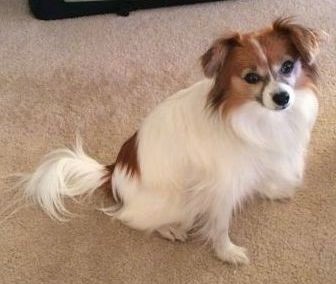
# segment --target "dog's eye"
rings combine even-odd
[[[260,80],[261,82],[261,77],[256,73],[248,73],[244,78],[245,81],[250,84],[255,84],[259,82]]]
[[[290,74],[292,71],[294,67],[294,62],[289,60],[285,61],[282,65],[280,70],[282,74]]]

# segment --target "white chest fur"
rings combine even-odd
[[[296,90],[295,97],[295,102],[291,108],[281,111],[272,111],[262,107],[259,103],[255,102],[248,103],[235,112],[231,117],[230,124],[237,137],[244,141],[244,150],[240,162],[247,166],[245,169],[253,179],[253,186],[261,187],[262,191],[267,190],[260,184],[265,182],[266,186],[274,187],[274,183],[283,190],[290,190],[300,184],[303,176],[305,153],[309,142],[311,130],[316,119],[318,108],[318,103],[314,93],[309,89]],[[238,150],[242,153],[242,147]],[[280,193],[279,198],[283,196]],[[248,182],[248,178],[244,181]],[[291,191],[288,195],[292,195]]]

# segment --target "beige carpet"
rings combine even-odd
[[[81,216],[63,224],[52,221],[35,207],[24,208],[0,226],[0,283],[239,283],[324,283],[336,283],[336,85],[336,57],[335,26],[336,2],[332,0],[310,0],[272,1],[266,0],[232,1],[174,8],[134,12],[127,18],[109,15],[48,22],[39,21],[32,18],[24,1],[0,0],[0,176],[32,169],[42,155],[58,146],[72,144],[76,129],[80,130],[90,154],[106,164],[112,162],[123,140],[133,132],[147,113],[160,101],[174,92],[198,80],[201,76],[198,65],[198,58],[213,39],[228,28],[244,30],[261,27],[280,15],[298,14],[303,22],[331,33],[330,43],[323,49],[319,60],[321,67],[321,112],[313,135],[304,187],[290,203],[272,203],[258,200],[248,205],[245,211],[234,218],[231,235],[236,242],[249,248],[250,266],[238,267],[226,265],[215,259],[209,248],[192,242],[184,244],[167,242],[155,236],[146,236],[111,220],[88,205],[77,208]],[[8,185],[1,180],[0,189],[0,212],[4,209],[8,201]]]

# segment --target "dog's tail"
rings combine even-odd
[[[64,201],[65,197],[75,198],[75,197],[91,193],[100,187],[111,179],[111,170],[107,167],[99,163],[84,153],[80,139],[77,138],[76,144],[73,150],[67,148],[55,150],[45,156],[35,171],[30,175],[24,176],[22,182],[24,193],[28,198],[38,203],[49,216],[58,220],[64,220],[64,217],[72,214],[65,208]]]

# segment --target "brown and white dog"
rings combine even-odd
[[[47,155],[33,174],[24,179],[24,193],[35,201],[52,217],[60,220],[69,213],[64,206],[63,197],[74,197],[92,192],[107,183],[113,193],[114,203],[103,211],[133,228],[150,232],[157,231],[164,237],[173,240],[185,240],[191,230],[211,243],[218,258],[231,263],[248,263],[245,249],[232,243],[228,234],[230,220],[233,210],[249,196],[259,194],[271,199],[291,198],[302,181],[307,147],[318,110],[316,82],[317,76],[315,61],[321,39],[315,31],[294,23],[289,18],[276,20],[271,27],[260,31],[243,34],[237,33],[218,39],[201,58],[203,70],[208,78],[178,92],[164,101],[145,119],[137,132],[123,144],[114,165],[105,166],[86,156],[79,141],[74,149],[59,149]]]

